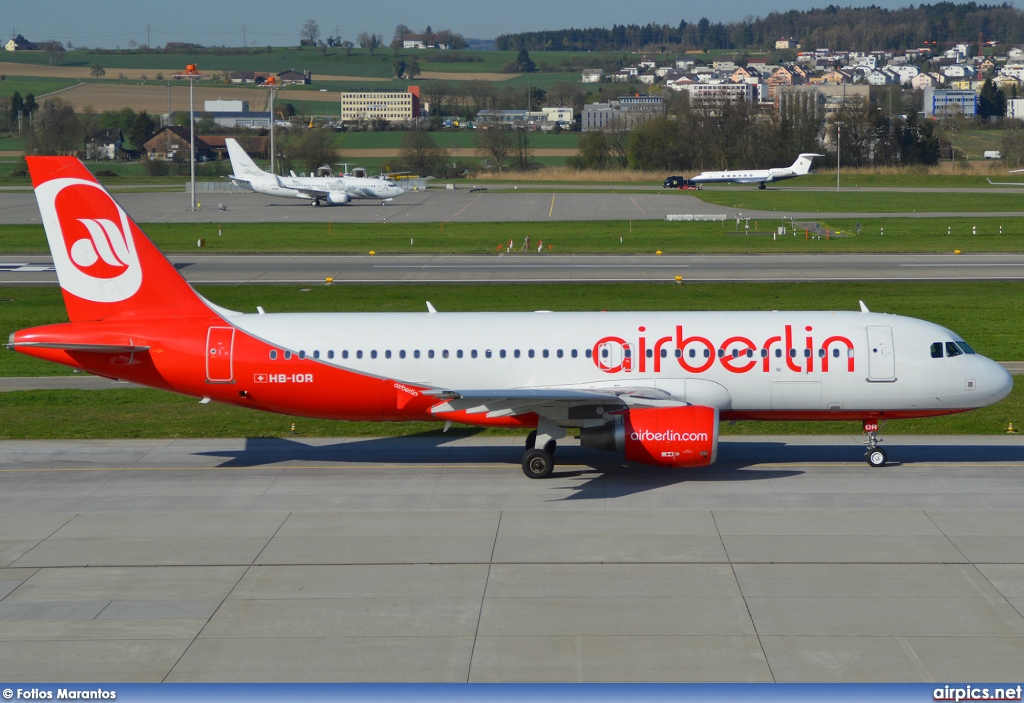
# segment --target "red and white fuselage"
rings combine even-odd
[[[434,313],[306,313],[242,314],[220,308],[197,295],[77,159],[30,156],[29,165],[71,322],[15,332],[9,342],[15,350],[98,374],[199,397],[274,412],[344,420],[447,420],[479,425],[538,428],[531,466],[550,469],[550,453],[567,428],[581,428],[583,444],[620,449],[629,459],[672,466],[703,465],[714,461],[719,419],[858,419],[869,425],[883,418],[918,417],[958,412],[991,404],[1008,394],[1013,384],[1004,368],[973,351],[954,332],[918,319],[866,312],[762,312]]]

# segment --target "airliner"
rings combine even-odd
[[[226,142],[233,172],[229,180],[245,188],[263,194],[281,197],[307,199],[312,206],[349,204],[353,199],[377,199],[384,204],[405,193],[404,189],[383,178],[363,178],[347,176],[333,177],[283,177],[261,170],[246,153],[236,140],[227,137]]]
[[[196,293],[90,172],[74,157],[26,157],[70,322],[19,330],[9,336],[9,349],[101,376],[248,408],[318,418],[360,421],[431,421],[529,431],[521,465],[528,478],[551,476],[557,444],[572,429],[584,447],[611,450],[628,461],[664,467],[701,467],[716,462],[720,422],[738,420],[854,420],[863,422],[869,465],[882,466],[888,460],[877,436],[879,421],[956,413],[996,403],[1012,390],[1012,377],[997,363],[977,353],[957,333],[920,319],[870,312],[862,302],[859,311],[605,312],[439,312],[428,301],[424,313],[242,313],[222,308]]]
[[[789,168],[776,168],[757,170],[711,171],[703,172],[689,180],[698,183],[731,182],[740,183],[757,183],[760,190],[766,188],[766,183],[770,183],[798,177],[808,173],[812,164],[813,158],[823,156],[819,154],[802,153]]]

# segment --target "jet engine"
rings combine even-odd
[[[334,205],[343,205],[351,202],[351,198],[348,193],[332,192],[327,195],[326,199],[327,203]]]
[[[594,428],[583,428],[580,433],[581,446],[623,453],[627,460],[648,465],[679,467],[698,467],[715,463],[717,452],[719,417],[717,408],[702,406],[679,406],[681,407],[629,409],[611,424]]]

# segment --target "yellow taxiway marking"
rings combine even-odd
[[[553,194],[552,197],[550,206],[549,211],[549,218],[552,217],[553,209],[555,201],[556,194]]]

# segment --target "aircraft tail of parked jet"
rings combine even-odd
[[[271,174],[259,168],[237,141],[228,137],[225,141],[228,150],[230,161],[232,165],[233,175],[232,180],[243,180],[247,182],[253,178],[264,177],[269,177]]]

